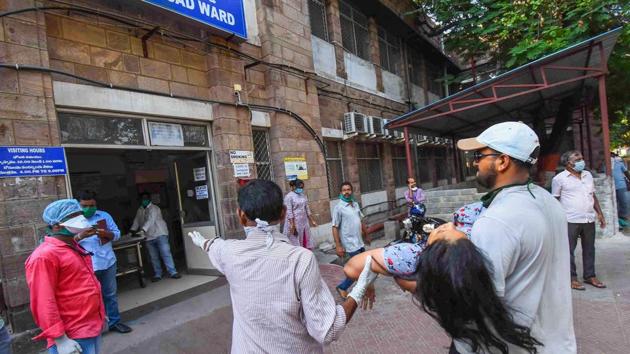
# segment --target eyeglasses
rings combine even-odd
[[[483,154],[477,151],[475,151],[472,155],[472,160],[477,163],[483,158],[489,156],[499,156],[503,154],[499,153],[495,153]]]

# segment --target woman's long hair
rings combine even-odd
[[[470,344],[474,352],[482,348],[497,348],[504,354],[508,353],[507,342],[525,349],[531,353],[537,353],[536,345],[543,345],[531,335],[529,328],[515,323],[506,306],[496,294],[494,285],[491,278],[491,267],[482,254],[467,238],[453,241],[440,240],[429,246],[424,250],[418,266],[416,291],[413,297],[420,302],[422,309],[439,322],[439,323],[453,339],[459,339]]]

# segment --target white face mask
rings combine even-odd
[[[89,229],[93,227],[83,215],[79,215],[66,221],[59,225],[62,226],[72,233],[79,233]]]
[[[418,188],[419,187],[415,186],[411,188],[413,190],[411,191],[416,191]]]
[[[257,226],[243,226],[246,236],[250,236],[248,235],[255,230],[259,230],[267,233],[266,244],[266,248],[270,248],[274,241],[273,236],[273,232],[279,232],[279,224],[270,225],[265,221],[258,219],[255,220]]]

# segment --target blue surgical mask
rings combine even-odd
[[[579,160],[574,163],[574,170],[578,172],[582,172],[585,168],[586,167],[585,162],[584,160]]]
[[[302,194],[304,190],[303,188],[296,188],[295,191],[295,193],[300,194]]]

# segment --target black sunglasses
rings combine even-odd
[[[472,155],[472,160],[477,163],[483,158],[489,156],[497,156],[504,155],[501,153],[493,153],[483,154],[478,151],[475,151]]]

